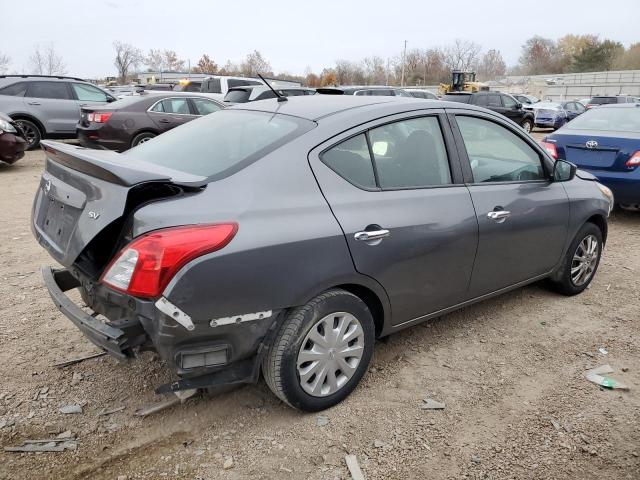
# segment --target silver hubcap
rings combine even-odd
[[[153,138],[154,137],[143,137],[143,138],[139,140],[138,144],[140,144],[145,143]]]
[[[16,124],[20,127],[23,132],[25,136],[25,137],[30,145],[34,143],[36,139],[37,134],[34,128],[29,124],[24,123],[20,121],[17,121]]]
[[[364,331],[356,317],[349,313],[343,312],[337,312],[326,316],[317,322],[307,334],[303,342],[297,358],[297,369],[301,387],[308,394],[317,397],[324,397],[335,393],[348,383],[358,367],[364,351]]]
[[[599,244],[597,239],[594,235],[589,235],[582,240],[578,246],[572,260],[571,267],[571,279],[573,284],[577,286],[582,286],[591,278],[597,265],[599,254]]]

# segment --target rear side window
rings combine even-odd
[[[28,82],[29,85],[27,89],[26,96],[28,97],[48,99],[71,99],[70,93],[65,82],[54,82],[42,81],[40,82]]]
[[[502,107],[502,104],[501,100],[500,95],[496,94],[491,94],[486,97],[488,97],[487,104],[490,107]]]
[[[357,186],[367,188],[376,188],[376,183],[372,163],[365,134],[360,134],[350,139],[335,146],[321,154],[321,160],[339,175],[351,183]]]
[[[74,83],[72,83],[72,87],[74,90],[76,96],[79,101],[89,101],[106,102],[109,98],[106,93],[97,88],[90,85]]]
[[[174,114],[187,115],[191,114],[187,98],[168,98],[170,99],[165,99],[155,104],[150,110],[154,112],[169,113]]]
[[[263,85],[262,82],[252,80],[238,79],[228,79],[227,82],[228,88],[231,88],[241,86],[262,85]]]
[[[221,106],[214,102],[210,100],[202,98],[191,98],[192,101],[195,107],[197,115],[206,115],[217,111],[221,109]]]
[[[202,86],[201,89],[202,92],[215,93],[222,93],[221,87],[221,83],[219,78],[212,78],[205,81]]]
[[[370,140],[381,189],[409,188],[451,184],[451,179],[446,149],[437,117],[425,117],[392,123],[373,129],[369,133]]]
[[[545,178],[544,171],[539,154],[521,138],[509,130],[493,122],[479,118],[464,116],[456,116],[457,121],[465,146],[472,170],[475,183],[543,180]]]
[[[18,82],[0,89],[0,95],[20,96],[24,96],[27,89],[27,82]]]
[[[211,181],[223,178],[236,172],[313,128],[316,123],[300,118],[286,115],[244,110],[227,110],[223,109],[213,115],[208,115],[156,137],[153,141],[143,143],[121,154],[125,156],[129,155],[138,160],[194,175],[207,177]]]
[[[225,96],[224,101],[226,102],[239,103],[243,103],[248,102],[250,97],[251,91],[243,89],[239,89],[237,90],[229,90]]]

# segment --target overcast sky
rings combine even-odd
[[[357,60],[373,54],[387,58],[401,53],[404,40],[408,40],[408,48],[425,48],[445,45],[457,38],[471,40],[481,45],[484,51],[493,48],[500,50],[509,66],[517,63],[521,45],[534,34],[556,39],[568,33],[580,34],[593,33],[622,42],[626,46],[640,40],[640,0],[479,0],[391,2],[387,0],[254,1],[154,0],[35,0],[10,2],[3,0],[0,18],[0,52],[11,56],[10,72],[28,72],[28,58],[36,45],[52,42],[67,64],[67,74],[90,78],[115,75],[112,41],[117,40],[130,43],[146,51],[151,48],[175,50],[181,58],[190,59],[193,65],[203,53],[207,53],[221,66],[229,59],[237,63],[250,51],[258,49],[271,64],[275,73],[286,72],[302,74],[308,66],[317,71],[339,59]]]

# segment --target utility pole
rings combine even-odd
[[[386,75],[386,83],[387,87],[389,84],[389,80],[390,70],[389,71],[390,66],[390,62],[389,58],[387,58]]]
[[[405,72],[406,53],[407,41],[406,39],[404,42],[404,47],[402,59],[401,81],[401,87],[404,86]]]

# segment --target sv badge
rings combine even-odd
[[[89,218],[94,219],[92,220],[97,220],[99,217],[100,215],[101,214],[93,211],[89,211],[88,214]]]

